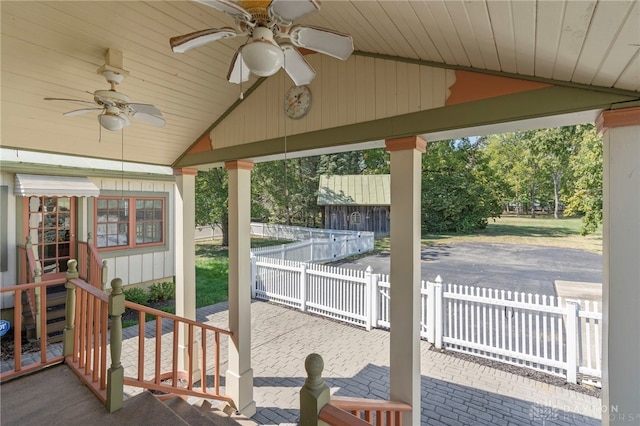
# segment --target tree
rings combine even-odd
[[[195,217],[196,226],[210,226],[219,225],[223,234],[223,245],[228,245],[228,175],[226,170],[222,168],[214,168],[207,171],[199,171],[195,181],[195,202],[196,206]]]
[[[499,177],[489,168],[489,160],[483,151],[484,139],[473,142],[468,139],[443,141],[428,143],[426,152],[423,156],[422,189],[422,221],[424,230],[435,232],[467,232],[485,228],[490,217],[498,217],[502,211],[500,193],[501,182]]]
[[[583,214],[581,233],[583,235],[594,232],[602,222],[603,190],[602,174],[603,170],[602,138],[596,135],[595,126],[589,125],[576,126],[576,133],[577,147],[575,153],[570,160],[570,168],[573,174],[573,183],[570,193],[567,197],[567,202],[565,210],[565,215]]]

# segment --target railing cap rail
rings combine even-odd
[[[394,411],[409,412],[413,409],[409,404],[397,401],[380,400],[352,397],[339,397],[335,396],[331,398],[331,404],[343,410],[358,410],[381,411]]]

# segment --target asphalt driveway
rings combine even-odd
[[[433,281],[439,274],[445,283],[484,287],[538,294],[555,295],[554,280],[602,283],[602,255],[580,250],[539,246],[531,246],[510,244],[468,243],[458,243],[449,245],[439,245],[421,249],[422,265],[422,279]],[[375,273],[389,274],[389,254],[379,254],[364,257],[356,260],[344,260],[333,263],[334,266],[363,270],[370,265]]]

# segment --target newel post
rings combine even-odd
[[[101,275],[101,285],[102,291],[106,291],[106,286],[108,274],[108,271],[107,260],[103,260],[102,262]]]
[[[330,400],[330,389],[325,383],[321,376],[324,366],[322,357],[316,353],[312,353],[306,357],[305,364],[305,369],[307,373],[307,378],[303,386],[300,391],[300,426],[328,426],[328,424],[319,420],[318,416],[321,410]]]
[[[65,322],[66,320],[65,328],[63,332],[63,356],[67,357],[73,355],[74,337],[75,311],[75,296],[76,286],[71,281],[72,279],[76,279],[80,276],[77,270],[77,261],[72,259],[67,262],[66,282],[65,285],[66,291]]]
[[[108,314],[111,319],[110,340],[111,366],[107,373],[107,396],[106,407],[108,411],[112,413],[122,408],[123,404],[124,369],[121,364],[122,342],[122,322],[121,317],[125,310],[125,297],[122,288],[122,279],[116,278],[111,281],[112,292],[109,297]]]

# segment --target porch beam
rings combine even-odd
[[[602,403],[602,421],[605,426],[640,422],[640,335],[637,328],[640,323],[640,268],[639,264],[640,254],[640,107],[624,109],[604,111],[597,121],[598,129],[603,135],[603,348],[602,371],[603,392]]]
[[[250,231],[251,187],[250,180],[253,163],[246,161],[230,161],[225,163],[225,167],[228,171],[229,249],[228,299],[229,311],[229,328],[233,335],[230,340],[228,362],[228,369],[226,373],[226,393],[236,402],[237,410],[248,417],[254,416],[256,410],[256,404],[253,397],[253,371],[251,367],[251,296],[250,273]]]
[[[386,148],[390,153],[391,185],[391,230],[390,235],[391,243],[390,276],[392,283],[390,290],[390,400],[403,402],[411,405],[412,410],[410,415],[403,416],[403,425],[407,426],[420,424],[420,375],[420,336],[419,332],[420,316],[420,249],[421,229],[420,225],[421,199],[421,155],[425,152],[426,142],[418,136],[386,140]]]

